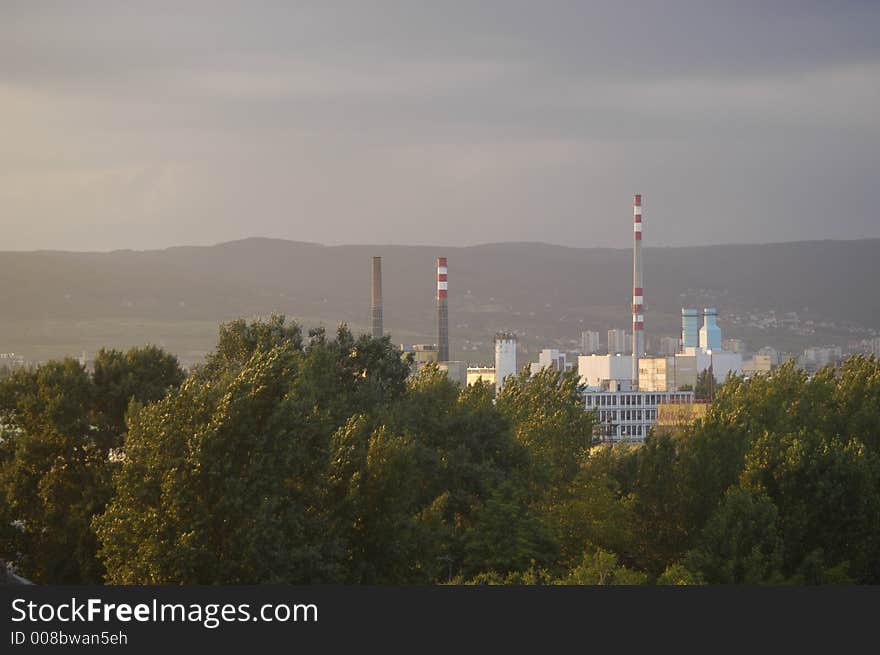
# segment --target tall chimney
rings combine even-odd
[[[378,339],[383,337],[383,316],[382,293],[381,262],[381,257],[372,257],[372,264],[371,308],[371,329],[372,337]]]
[[[437,299],[438,321],[438,362],[445,362],[449,360],[448,317],[447,290],[448,292],[447,273],[447,259],[444,257],[438,257],[437,262]]]
[[[639,367],[638,362],[640,355],[645,351],[644,322],[644,308],[643,279],[641,258],[642,242],[642,194],[635,194],[633,201],[633,218],[634,222],[633,243],[633,299],[632,304],[633,336],[632,343],[633,347],[632,354],[632,384],[634,389],[638,389],[639,379]]]

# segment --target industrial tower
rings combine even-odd
[[[371,333],[373,338],[378,339],[383,337],[383,319],[382,288],[381,257],[372,257],[372,264],[371,308]]]
[[[447,295],[448,288],[447,277],[448,273],[447,264],[447,259],[444,257],[438,257],[437,262],[437,299],[438,321],[438,362],[449,362],[448,312]]]
[[[642,198],[641,194],[635,194],[633,201],[633,289],[632,312],[633,329],[632,346],[632,385],[634,389],[638,389],[639,373],[639,357],[645,350],[644,321],[644,302],[642,264]]]

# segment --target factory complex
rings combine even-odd
[[[436,343],[401,345],[401,353],[412,355],[414,372],[430,362],[436,363],[451,379],[464,386],[481,381],[492,385],[499,392],[507,379],[525,369],[533,375],[546,368],[565,371],[576,365],[580,379],[585,411],[595,411],[597,435],[604,441],[642,441],[659,422],[692,420],[704,411],[705,403],[696,401],[694,391],[702,372],[707,371],[718,384],[730,374],[740,375],[744,372],[742,352],[725,349],[715,307],[681,309],[681,329],[678,339],[661,338],[659,353],[651,354],[646,351],[645,322],[646,310],[642,255],[643,215],[642,194],[633,196],[633,227],[632,332],[621,329],[608,330],[606,354],[599,354],[599,332],[586,331],[581,334],[581,353],[571,362],[566,353],[550,347],[541,351],[537,362],[521,365],[517,364],[517,335],[511,331],[499,331],[494,338],[495,366],[470,366],[460,361],[450,361],[448,292],[449,268],[446,256],[436,259],[436,300],[437,316]],[[383,335],[381,257],[372,259],[371,334],[377,338]],[[759,354],[754,361],[754,372],[768,371],[779,362],[764,361]]]

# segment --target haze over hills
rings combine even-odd
[[[626,328],[630,321],[631,252],[627,249],[572,248],[536,243],[501,243],[459,248],[416,246],[331,246],[274,239],[254,238],[203,247],[177,247],[160,250],[98,252],[0,252],[0,352],[14,351],[32,359],[91,351],[101,345],[120,347],[150,341],[177,352],[186,363],[194,362],[213,345],[218,321],[279,311],[308,325],[348,323],[357,331],[367,330],[370,311],[370,256],[382,255],[385,327],[395,342],[433,342],[435,329],[434,258],[445,255],[449,260],[451,345],[454,357],[475,362],[490,358],[492,335],[500,328],[519,332],[524,351],[547,346],[574,348],[582,329],[606,330],[611,327]],[[741,336],[754,348],[767,344],[792,349],[835,339],[842,344],[880,326],[880,297],[875,288],[880,270],[880,239],[853,241],[829,241],[644,249],[647,333],[651,337],[677,334],[679,307],[717,305],[724,336]],[[733,320],[732,315],[769,313],[797,312],[801,321],[813,320],[815,334],[759,329]]]

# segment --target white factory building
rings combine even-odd
[[[580,376],[581,384],[589,388],[600,388],[604,382],[611,380],[626,380],[631,382],[632,372],[632,359],[631,355],[614,354],[604,355],[591,354],[578,356],[578,371]]]

